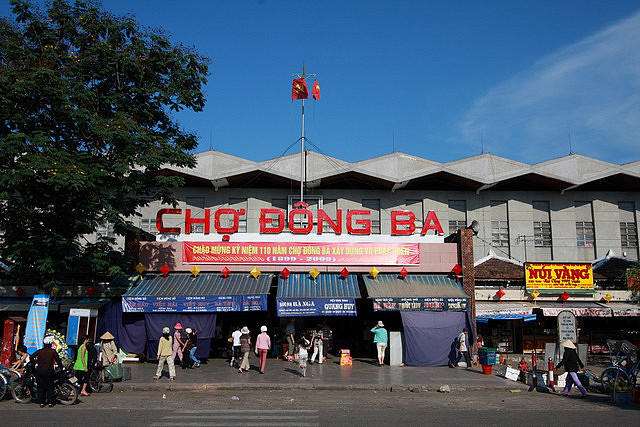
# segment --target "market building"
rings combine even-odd
[[[553,312],[573,307],[591,314],[582,320],[580,338],[596,349],[601,336],[627,325],[625,338],[637,341],[638,322],[624,322],[640,313],[623,276],[625,269],[638,260],[638,208],[640,204],[640,162],[617,165],[575,154],[533,165],[485,154],[446,163],[434,162],[400,152],[352,163],[308,151],[298,154],[256,162],[215,151],[198,153],[195,169],[167,168],[162,173],[183,176],[186,185],[176,190],[178,206],[165,206],[152,200],[134,220],[147,237],[128,244],[138,252],[141,271],[123,288],[96,285],[96,296],[114,298],[109,323],[126,318],[126,325],[192,316],[210,316],[203,324],[215,356],[215,324],[226,330],[237,324],[248,324],[253,330],[266,323],[276,335],[295,316],[301,334],[326,321],[333,331],[333,348],[368,352],[368,330],[381,319],[391,331],[404,332],[404,360],[417,365],[444,364],[450,342],[464,325],[476,326],[488,342],[506,352],[524,351],[544,342],[544,333],[553,334]],[[590,266],[594,277],[590,289],[540,289],[527,286],[524,266],[537,264]],[[422,340],[437,342],[434,350],[411,344]],[[112,231],[107,223],[99,232],[107,235]],[[143,339],[137,346],[147,350],[150,344]]]

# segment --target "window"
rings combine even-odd
[[[322,196],[316,195],[304,195],[304,202],[309,206],[305,208],[311,211],[313,216],[314,227],[317,223],[317,213],[319,208],[322,208]],[[308,226],[308,216],[304,215],[295,215],[294,220],[295,227],[299,229],[304,228]],[[295,209],[299,209],[294,205],[300,201],[300,197],[290,195],[288,198],[288,206],[290,210]]]
[[[96,231],[98,238],[113,238],[115,237],[114,228],[114,224],[107,222],[106,222],[101,225],[97,227]]]
[[[405,209],[412,212],[415,216],[415,224],[416,230],[421,230],[423,226],[423,219],[424,221],[423,212],[423,200],[407,199],[406,201],[406,205]]]
[[[239,210],[244,209],[245,213],[244,215],[239,215],[238,220],[238,228],[237,232],[242,233],[247,233],[247,217],[248,213],[247,206],[247,200],[238,198],[229,198],[229,209]],[[229,215],[227,227],[232,227],[234,220],[234,215]]]
[[[620,225],[621,247],[626,248],[638,248],[638,238],[635,214],[635,202],[618,202]]]
[[[186,199],[187,209],[191,209],[191,218],[204,218],[204,205],[205,201],[204,197],[187,197]],[[204,233],[204,224],[200,223],[192,223],[190,229],[192,233]]]
[[[624,248],[637,248],[638,246],[637,228],[635,223],[631,222],[620,222],[621,246]]]
[[[507,201],[498,201],[490,200],[491,212],[492,246],[503,247],[509,247],[509,228],[507,208]]]
[[[159,233],[158,232],[156,225],[156,219],[154,218],[143,218],[141,219],[140,228],[144,231],[155,235]]]
[[[594,237],[594,229],[593,222],[581,221],[576,222],[577,247],[593,247],[595,242]]]
[[[505,247],[509,247],[509,229],[507,221],[491,221],[492,229],[492,246]]]
[[[461,229],[464,229],[466,226],[466,221],[462,220],[449,220],[449,234],[452,234],[456,232]]]
[[[286,226],[287,216],[287,199],[272,199],[272,208],[279,209],[284,212],[284,221]],[[267,217],[272,218],[273,222],[271,223],[270,227],[275,228],[281,226],[278,215],[272,214],[268,214]]]
[[[552,247],[551,241],[551,227],[550,222],[540,221],[533,221],[534,237],[534,247]]]
[[[466,200],[448,200],[449,216],[449,233],[451,234],[456,232],[460,229],[466,228]]]
[[[337,223],[337,199],[324,199],[322,204],[322,208],[332,220]],[[328,221],[323,221],[323,228],[322,233],[335,233],[334,229],[326,222]]]
[[[371,221],[371,234],[381,234],[380,223],[380,199],[363,199],[362,202],[363,209],[367,209],[371,211],[370,219]]]

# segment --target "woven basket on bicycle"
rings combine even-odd
[[[636,346],[627,340],[617,340],[607,339],[606,343],[611,353],[621,353],[627,356],[630,364],[636,364],[640,358],[640,349]]]

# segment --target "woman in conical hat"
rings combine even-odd
[[[566,340],[561,343],[561,345],[564,349],[563,360],[555,367],[556,371],[559,367],[564,366],[567,373],[567,378],[565,387],[562,392],[562,395],[567,396],[574,383],[582,393],[582,398],[586,398],[588,396],[577,375],[579,368],[584,370],[584,366],[578,356],[575,344],[570,340]]]
[[[103,366],[106,366],[118,363],[118,350],[117,346],[114,341],[114,337],[111,333],[107,331],[100,338],[102,341],[101,351],[102,357],[102,362]]]

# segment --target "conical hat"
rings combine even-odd
[[[105,340],[111,339],[113,339],[115,338],[111,333],[107,331],[99,338]]]

